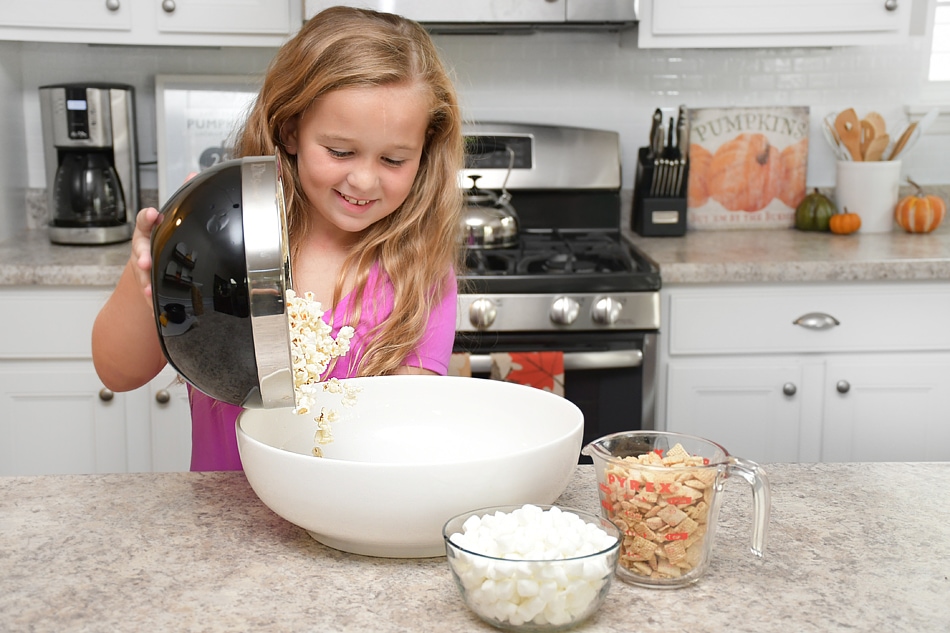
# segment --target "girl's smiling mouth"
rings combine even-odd
[[[360,206],[364,206],[374,201],[373,200],[367,199],[360,199],[349,196],[342,193],[338,191],[338,195],[346,202],[353,205]]]

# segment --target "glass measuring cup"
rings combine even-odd
[[[708,568],[724,483],[729,476],[738,475],[752,486],[754,512],[751,552],[760,558],[764,551],[770,512],[770,490],[767,475],[755,462],[732,456],[721,446],[703,438],[671,432],[632,431],[612,434],[595,440],[582,449],[582,453],[592,457],[597,477],[602,515],[617,525],[624,534],[617,574],[624,581],[641,586],[655,588],[676,588],[696,582]]]

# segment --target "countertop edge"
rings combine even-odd
[[[663,286],[682,284],[706,284],[925,281],[950,281],[950,228],[949,224],[930,234],[915,236],[901,233],[848,236],[816,235],[794,230],[692,231],[681,237],[643,237],[623,228],[624,237],[658,266]],[[0,243],[0,286],[115,286],[129,258],[130,242],[96,246],[67,246],[51,244],[45,229],[32,229]]]

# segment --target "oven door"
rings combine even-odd
[[[491,367],[491,352],[508,352],[560,351],[564,353],[564,396],[581,409],[585,418],[584,444],[614,432],[654,428],[654,405],[656,332],[612,332],[589,333],[460,333],[456,335],[454,351],[470,353],[472,376],[488,379]],[[580,455],[580,463],[590,463],[590,459]]]

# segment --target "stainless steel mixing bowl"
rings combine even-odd
[[[250,408],[293,407],[294,394],[285,292],[292,284],[285,210],[278,158],[274,157],[248,157],[223,162],[196,175],[175,192],[161,208],[164,218],[152,233],[152,298],[161,345],[168,361],[191,385],[220,400]]]

